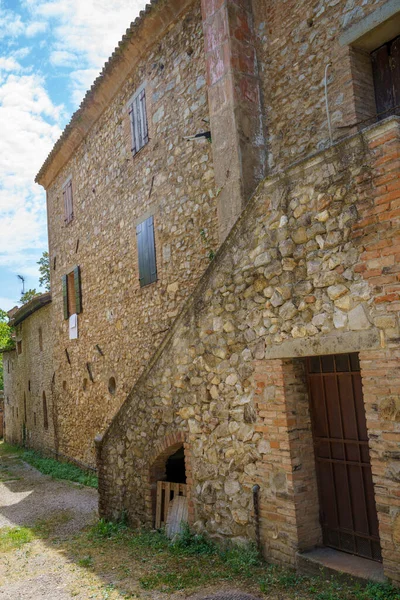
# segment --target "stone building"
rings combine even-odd
[[[51,314],[51,296],[49,292],[36,297],[13,313],[11,322],[15,328],[15,349],[3,353],[3,369],[5,397],[5,420],[6,424],[5,437],[8,442],[40,449],[48,452],[57,451],[55,440],[55,423],[53,397],[53,342],[50,328]]]
[[[400,6],[396,0],[382,1],[237,0],[211,1],[160,0],[152,3],[130,27],[37,176],[47,191],[51,269],[55,427],[59,453],[92,465],[95,433],[101,515],[113,519],[125,514],[133,525],[166,523],[163,512],[179,494],[185,495],[190,525],[221,539],[257,539],[268,561],[303,567],[318,546],[334,548],[336,562],[345,553],[363,558],[366,573],[400,582],[399,442],[400,438],[399,365],[400,132],[399,101]]]

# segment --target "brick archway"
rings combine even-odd
[[[184,450],[184,455],[186,479],[188,504],[188,520],[191,525],[194,520],[194,512],[191,492],[193,481],[192,476],[191,457],[190,448],[188,443],[186,434],[180,430],[167,436],[158,442],[154,450],[150,455],[146,499],[146,507],[149,519],[153,523],[155,514],[156,488],[157,481],[164,479],[166,474],[166,464],[169,457],[182,447]]]

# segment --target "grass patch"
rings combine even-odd
[[[12,550],[17,549],[26,544],[30,542],[34,539],[34,535],[30,528],[23,527],[19,527],[9,528],[8,527],[0,529],[0,552],[8,552]]]
[[[73,464],[65,462],[60,462],[52,458],[46,457],[42,455],[38,452],[33,450],[28,450],[16,446],[12,446],[4,442],[0,442],[0,456],[13,455],[17,456],[44,474],[48,475],[56,479],[65,480],[78,483],[90,487],[97,488],[98,484],[97,476],[90,472],[87,472]]]
[[[254,545],[240,546],[228,545],[222,548],[205,535],[194,534],[188,527],[172,542],[161,531],[131,530],[123,522],[113,523],[100,520],[87,532],[81,535],[79,547],[75,546],[78,563],[86,567],[113,564],[118,573],[120,589],[128,588],[136,581],[143,590],[172,593],[183,590],[190,591],[212,585],[216,586],[224,583],[256,594],[262,592],[268,598],[287,600],[400,600],[400,590],[387,585],[371,583],[365,587],[343,583],[340,579],[327,580],[323,577],[310,577],[302,576],[291,570],[269,565],[262,561]],[[120,561],[115,562],[116,555]]]

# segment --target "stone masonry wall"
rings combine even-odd
[[[399,199],[400,120],[393,117],[294,166],[281,175],[263,182],[165,340],[98,445],[101,514],[112,519],[126,511],[132,524],[152,523],[151,500],[152,466],[157,460],[154,450],[174,445],[177,437],[185,442],[185,451],[190,458],[190,495],[193,506],[192,525],[220,538],[254,538],[251,488],[256,483],[260,484],[261,530],[264,553],[271,561],[294,565],[297,551],[320,543],[318,507],[309,415],[300,357],[345,352],[360,352],[371,456],[385,572],[390,578],[400,581],[400,562],[398,478],[399,394],[399,283],[398,279]]]
[[[324,78],[326,64],[331,63],[328,72],[328,94],[334,139],[346,136],[354,130],[350,128],[340,129],[375,114],[375,101],[369,56],[348,46],[341,46],[339,40],[341,33],[385,4],[385,0],[374,0],[366,2],[359,0],[320,0],[313,3],[308,0],[285,0],[278,2],[271,0],[255,0],[253,4],[259,71],[262,84],[265,122],[267,135],[268,161],[269,169],[283,169],[295,160],[326,147],[330,141],[325,107]]]
[[[4,381],[5,399],[4,405],[5,425],[5,438],[7,442],[30,447],[47,452],[55,450],[57,446],[54,411],[53,386],[53,342],[50,324],[52,307],[50,303],[34,313],[16,327],[16,341],[22,341],[22,351],[19,355],[15,350],[3,354]],[[48,421],[48,428],[44,428],[43,392],[46,398]],[[39,340],[39,329],[41,329],[42,344]]]
[[[203,36],[199,2],[195,2],[142,59],[47,191],[53,313],[55,392],[59,422],[60,452],[88,464],[95,464],[93,438],[109,423],[166,333],[210,261],[209,257],[219,246],[211,145],[205,138],[189,142],[183,138],[209,129]],[[144,288],[139,285],[136,238],[136,225],[150,215],[154,216],[158,281]],[[62,276],[76,265],[81,267],[83,312],[78,316],[79,339],[69,341],[68,322],[63,317]],[[137,88],[145,82],[150,142],[132,158],[127,103]],[[73,188],[74,218],[70,224],[64,225],[62,185],[71,174]],[[108,382],[112,376],[116,381],[115,395],[108,391]],[[93,377],[91,382],[88,365]]]

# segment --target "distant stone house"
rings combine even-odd
[[[47,191],[52,302],[49,309],[52,346],[52,390],[54,446],[59,454],[99,468],[100,514],[110,519],[126,514],[132,524],[165,525],[177,497],[183,496],[190,525],[221,539],[256,539],[269,561],[305,568],[310,551],[324,546],[363,558],[366,572],[400,582],[399,423],[399,308],[399,158],[400,154],[399,77],[393,66],[399,56],[400,14],[399,2],[277,2],[256,0],[252,2],[163,0],[151,3],[129,29],[36,177]],[[6,423],[13,419],[6,401]]]

